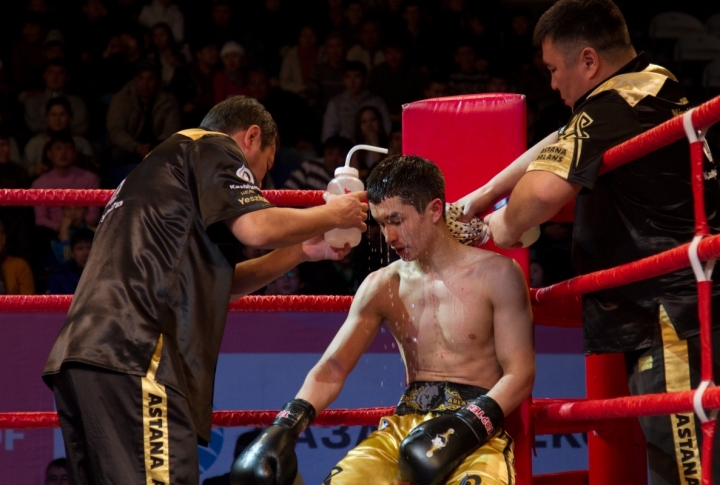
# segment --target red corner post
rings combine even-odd
[[[620,420],[609,420],[603,429],[588,434],[589,463],[589,485],[635,485],[647,483],[646,446],[644,436],[637,419],[622,419]],[[625,396],[629,395],[626,374],[624,354],[611,354],[591,355],[586,357],[586,387],[588,399],[605,399]]]
[[[514,94],[480,94],[475,95],[447,97],[419,101],[403,106],[403,153],[423,156],[435,162],[442,170],[446,180],[446,197],[448,202],[452,202],[483,185],[526,150],[525,96]],[[530,397],[506,420],[507,431],[514,439],[516,478],[517,485],[532,485],[532,460],[531,451],[534,440],[530,424]],[[529,264],[527,249],[498,250],[497,251],[517,260],[527,277]],[[492,244],[488,243],[484,248],[496,250]]]

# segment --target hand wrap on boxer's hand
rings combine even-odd
[[[440,485],[458,465],[463,460],[502,428],[504,424],[504,414],[498,403],[488,396],[480,396],[453,413],[438,416],[419,425],[405,438],[401,444],[398,462],[401,478],[416,485]]]
[[[445,216],[448,228],[455,239],[466,245],[476,246],[484,244],[489,239],[488,228],[484,221],[475,217],[468,223],[459,222],[459,218],[463,215],[462,207],[455,204],[446,203]]]
[[[231,485],[290,485],[294,482],[297,472],[297,460],[294,448],[296,441],[300,434],[315,419],[315,409],[310,403],[301,399],[294,399],[286,404],[277,415],[271,426],[265,429],[245,450],[234,463],[231,470],[230,481]]]

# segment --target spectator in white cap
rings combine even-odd
[[[171,28],[175,43],[182,44],[184,37],[184,17],[182,12],[178,6],[172,3],[172,0],[152,0],[151,4],[143,6],[138,19],[139,23],[148,29],[159,23],[165,23]]]
[[[245,50],[241,45],[234,41],[228,41],[222,47],[220,53],[221,60],[224,68],[215,75],[214,82],[215,103],[218,103],[230,97],[238,95],[248,95],[249,93],[243,70],[245,62]]]

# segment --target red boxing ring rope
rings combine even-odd
[[[536,433],[567,432],[571,430],[597,430],[607,425],[599,420],[690,412],[697,409],[692,406],[696,391],[636,396],[591,401],[579,400],[534,400],[532,407]],[[691,140],[692,179],[696,221],[696,239],[706,237],[697,244],[697,255],[701,262],[720,257],[720,235],[710,237],[704,207],[702,141],[692,137],[682,116],[678,116],[605,152],[601,174],[650,153],[687,135]],[[530,290],[533,304],[540,305],[559,298],[576,296],[657,276],[688,266],[688,250],[692,244],[686,244],[660,254],[614,268],[577,277],[550,287]],[[272,297],[248,296],[231,303],[229,311],[347,311],[352,297],[326,296],[276,296]],[[0,189],[0,205],[105,205],[112,195],[113,190],[38,190]],[[73,298],[69,295],[39,295],[35,296],[0,296],[0,311],[67,311]],[[703,381],[712,381],[712,363],[710,305],[711,282],[698,278]],[[320,426],[353,425],[373,425],[383,416],[391,413],[393,408],[367,408],[352,410],[342,409],[325,411],[319,415],[314,424]],[[221,411],[213,413],[213,426],[266,426],[272,421],[277,411]],[[33,413],[0,413],[0,428],[30,429],[58,426],[57,415],[52,412]],[[263,191],[263,195],[272,203],[285,206],[309,206],[323,204],[322,191]],[[690,112],[692,132],[720,121],[720,96]],[[702,484],[711,484],[712,443],[717,421],[711,420],[702,423],[703,437]],[[720,409],[720,388],[709,388],[701,395],[701,407],[708,409]]]
[[[39,206],[105,206],[115,190],[95,189],[0,189],[0,205],[9,206],[22,206],[26,205]],[[315,206],[324,204],[323,191],[317,190],[264,190],[262,195],[270,202],[278,206],[297,207]]]
[[[229,311],[238,312],[348,312],[352,300],[352,296],[304,295],[274,296],[260,296],[253,295],[240,298],[229,305]],[[67,312],[72,302],[72,295],[0,295],[0,312]]]
[[[624,265],[583,275],[543,288],[531,289],[531,299],[533,304],[542,305],[556,299],[580,295],[627,284],[662,275],[689,266],[688,253],[690,242],[665,252]],[[699,243],[698,250],[701,261],[706,261],[720,256],[720,235],[708,237]]]
[[[587,430],[601,429],[606,423],[599,420],[692,412],[693,390],[668,394],[654,394],[590,401],[579,399],[572,400],[562,399],[534,399],[532,413],[536,420],[536,433],[541,434],[551,434],[561,432],[577,432],[579,425],[572,423],[566,427],[566,421],[586,421],[580,427]],[[353,426],[358,425],[376,425],[381,417],[393,413],[394,407],[379,408],[333,409],[324,411],[313,421],[313,426],[331,427],[341,425]],[[265,410],[261,411],[213,411],[213,425],[217,427],[244,426],[257,427],[269,425],[277,415],[278,410]],[[59,427],[56,412],[9,412],[0,414],[0,428],[29,429]],[[707,408],[720,408],[720,388],[711,388],[703,396],[703,405]]]
[[[352,296],[304,295],[272,296],[255,295],[249,295],[236,300],[229,305],[229,312],[348,312],[352,301]],[[25,313],[30,312],[67,312],[72,302],[72,295],[0,295],[0,313],[5,312]],[[539,326],[549,326],[571,328],[579,328],[580,324],[568,316],[550,314],[536,307],[534,311],[535,324]],[[570,305],[570,310],[576,307]]]
[[[603,164],[598,173],[603,174],[629,162],[635,160],[685,137],[685,133],[682,116],[677,116],[655,127],[606,151],[603,157]],[[708,127],[720,121],[720,95],[700,105],[692,113],[693,126],[698,129]]]

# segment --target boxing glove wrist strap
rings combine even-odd
[[[272,425],[280,426],[290,430],[298,437],[302,432],[315,418],[316,412],[313,406],[305,400],[296,398],[285,404],[280,412],[276,416]]]
[[[504,426],[504,414],[501,408],[497,402],[487,395],[483,395],[469,402],[467,405],[456,412],[471,428],[480,442],[483,443],[491,436],[498,432]]]

